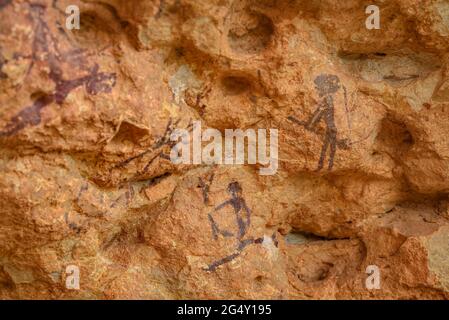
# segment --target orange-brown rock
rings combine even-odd
[[[380,29],[366,29],[366,1],[252,0],[0,0],[0,299],[219,299],[449,299],[449,3],[445,0],[372,0],[380,9]],[[175,164],[169,158],[173,143],[169,138],[176,129],[191,129],[193,121],[201,121],[203,128],[228,129],[279,129],[279,167],[275,175],[260,176],[259,165]],[[74,4],[80,8],[80,29],[66,29],[66,7]],[[79,290],[66,286],[67,266],[79,267]],[[370,265],[379,268],[379,288],[367,287]]]

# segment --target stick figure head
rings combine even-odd
[[[227,190],[228,188],[228,192],[234,197],[241,195],[242,189],[240,185],[237,181],[236,181],[229,183]]]
[[[331,94],[336,93],[340,87],[340,82],[338,76],[329,74],[322,74],[318,76],[317,76],[314,81],[316,89],[321,97],[322,96],[323,96]]]

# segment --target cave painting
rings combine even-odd
[[[199,178],[199,182],[198,187],[201,188],[203,199],[204,204],[208,205],[209,203],[209,193],[210,187],[213,181],[214,177],[214,172],[210,172],[204,179],[200,177]]]
[[[304,127],[307,130],[315,133],[315,128],[320,121],[324,121],[326,128],[325,134],[323,138],[323,143],[317,169],[318,171],[323,168],[326,155],[329,149],[328,166],[327,165],[328,170],[332,170],[334,164],[334,160],[337,147],[348,150],[349,144],[346,139],[339,140],[337,137],[337,129],[334,117],[334,96],[340,88],[340,80],[338,76],[329,74],[321,74],[315,78],[314,83],[320,98],[318,106],[311,116],[307,121],[302,121],[292,116],[287,117],[289,120]],[[343,87],[345,94],[346,98],[346,89]]]
[[[229,262],[238,257],[247,246],[253,244],[261,244],[264,240],[264,238],[245,238],[251,223],[251,212],[242,196],[242,189],[240,185],[237,181],[229,183],[227,190],[230,195],[229,199],[216,206],[213,211],[208,214],[208,218],[210,223],[213,239],[218,240],[219,235],[228,238],[232,238],[236,240],[236,250],[231,254],[215,261],[208,266],[207,271],[215,271],[220,266]],[[223,228],[216,222],[216,218],[220,213],[221,210],[230,205],[233,209],[235,217],[235,221],[234,228],[231,230]],[[277,244],[274,234],[272,237],[273,243]]]
[[[32,45],[32,52],[30,56],[24,56],[16,55],[17,57],[28,58],[31,60],[27,73],[27,76],[35,64],[39,62],[46,61],[49,69],[49,77],[56,87],[52,93],[44,93],[37,95],[31,105],[23,109],[11,118],[10,122],[0,131],[0,137],[7,137],[15,134],[27,126],[31,126],[38,125],[41,121],[41,110],[45,107],[54,102],[59,105],[63,103],[71,91],[83,85],[89,95],[93,95],[103,92],[110,93],[116,82],[116,74],[99,72],[99,67],[96,63],[89,67],[84,64],[83,50],[76,48],[72,52],[61,53],[58,48],[58,43],[54,36],[51,32],[44,18],[46,7],[39,4],[30,4],[30,18],[34,25],[34,35]],[[61,67],[61,62],[71,60],[77,63],[71,66],[87,72],[85,76],[73,79],[64,79]]]
[[[166,127],[164,134],[160,137],[146,150],[123,161],[114,166],[115,168],[120,167],[125,167],[130,163],[135,160],[140,159],[149,154],[152,154],[150,159],[147,162],[143,169],[139,171],[134,175],[137,177],[140,175],[145,174],[156,159],[161,158],[166,160],[170,160],[170,156],[164,153],[163,147],[167,146],[171,149],[177,142],[171,141],[170,137],[174,131],[181,120],[177,118],[174,122],[172,118],[169,118]],[[190,131],[192,127],[191,121],[187,126],[185,130]]]

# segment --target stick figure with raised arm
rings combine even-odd
[[[218,240],[218,233],[226,237],[235,237],[239,240],[241,240],[245,234],[250,224],[250,211],[245,202],[242,196],[242,188],[238,182],[231,182],[228,186],[227,190],[231,197],[231,198],[216,206],[214,210],[207,215],[211,224],[213,238]],[[234,210],[238,230],[237,233],[226,230],[220,228],[215,221],[213,217],[214,213],[229,205],[232,206]],[[246,215],[242,216],[242,211],[244,211]]]
[[[234,253],[214,262],[208,266],[207,271],[215,271],[217,267],[230,261],[238,257],[245,247],[254,243],[262,243],[263,238],[253,239],[254,238],[243,239],[249,229],[251,212],[242,196],[242,189],[239,183],[237,181],[229,183],[227,190],[231,197],[231,198],[216,206],[212,212],[208,214],[209,221],[211,225],[213,239],[218,241],[218,236],[219,234],[225,237],[234,237],[237,241],[237,247]],[[222,228],[218,225],[214,218],[214,214],[227,206],[231,206],[234,210],[237,231],[233,231]]]
[[[315,126],[323,119],[326,126],[326,130],[324,138],[319,161],[317,170],[319,171],[323,168],[327,150],[329,149],[328,171],[332,169],[337,146],[344,149],[348,148],[346,139],[338,140],[337,137],[337,128],[335,124],[334,113],[334,95],[340,88],[340,81],[338,76],[329,74],[321,74],[315,78],[314,83],[320,98],[318,106],[308,121],[301,121],[290,115],[288,119],[304,127],[310,131],[315,132]]]

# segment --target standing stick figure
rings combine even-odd
[[[329,150],[328,170],[332,170],[337,146],[344,149],[347,149],[347,143],[345,139],[341,140],[337,140],[337,128],[335,124],[334,113],[334,95],[340,88],[340,81],[337,75],[321,74],[315,78],[314,82],[320,98],[319,105],[307,122],[301,121],[292,116],[287,117],[289,120],[303,126],[310,131],[315,132],[315,126],[323,119],[326,126],[326,130],[324,138],[319,161],[317,170],[319,171],[323,168],[327,150]]]

